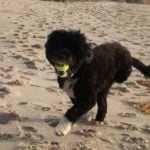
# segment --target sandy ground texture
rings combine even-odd
[[[138,71],[134,69],[131,76],[128,81],[123,84],[114,84],[108,98],[108,111],[106,120],[103,124],[96,126],[84,118],[80,119],[68,135],[64,137],[59,137],[55,135],[54,128],[66,110],[71,104],[66,94],[58,88],[54,71],[45,59],[44,46],[47,36],[53,29],[79,29],[85,33],[90,43],[98,44],[110,41],[119,41],[130,50],[133,55],[140,59],[146,64],[150,64],[150,5],[142,5],[108,2],[95,2],[83,3],[79,2],[69,3],[57,3],[48,1],[34,0],[0,0],[0,91],[0,150],[101,150],[150,150],[150,81],[145,79]],[[90,114],[94,116],[96,109],[95,107]]]

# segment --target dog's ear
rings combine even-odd
[[[85,34],[81,33],[79,29],[78,31],[73,32],[75,41],[76,41],[76,47],[77,45],[76,51],[77,49],[77,55],[80,61],[81,59],[82,63],[84,61],[86,63],[90,63],[93,57],[93,54],[91,49],[91,45],[87,42],[87,38],[86,38]]]
[[[50,45],[51,45],[50,38],[51,34],[50,33],[47,37],[47,40],[44,46],[45,46],[45,53],[46,57],[50,64],[54,65],[53,61],[52,60],[53,56],[52,58],[53,54],[53,52]]]

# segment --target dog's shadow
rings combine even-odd
[[[45,117],[44,120],[50,127],[55,128],[59,123],[61,119],[61,117],[59,116],[53,115],[49,115]],[[92,126],[92,118],[89,118],[91,119],[84,117],[86,116],[82,116],[75,124],[77,125],[81,125]]]

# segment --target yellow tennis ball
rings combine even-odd
[[[67,71],[69,69],[69,65],[67,64],[65,64],[61,62],[57,62],[55,66],[56,70],[59,71]]]

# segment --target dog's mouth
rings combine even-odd
[[[56,72],[59,77],[64,78],[68,76],[69,66],[69,65],[63,62],[56,62],[55,64],[55,68]]]
[[[57,76],[63,78],[67,77],[68,75],[68,73],[64,71],[57,71],[56,69]]]

